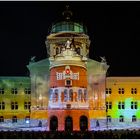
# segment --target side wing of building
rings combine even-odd
[[[10,128],[14,127],[14,124],[16,124],[16,126],[24,126],[28,125],[28,122],[26,122],[30,119],[30,115],[31,97],[31,92],[30,85],[31,87],[30,78],[28,77],[0,77],[0,117],[1,127],[5,127],[6,129],[9,125]]]
[[[114,128],[112,127],[119,128],[136,128],[140,126],[140,77],[107,77],[106,80],[106,99],[107,117],[107,127],[110,128]]]

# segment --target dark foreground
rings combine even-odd
[[[102,131],[74,131],[70,132],[62,131],[43,131],[0,131],[0,139],[139,139],[140,137],[140,130],[106,130]]]

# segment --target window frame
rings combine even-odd
[[[31,101],[24,101],[24,110],[30,110],[31,105]]]
[[[125,93],[125,89],[123,88],[119,88],[118,91],[119,94],[124,94]]]
[[[16,101],[12,101],[11,104],[11,110],[18,110],[18,106],[19,108],[18,103],[17,101]]]
[[[137,122],[137,118],[136,115],[132,115],[132,122]]]
[[[5,93],[5,89],[4,88],[0,88],[0,95],[3,95]]]
[[[119,101],[118,104],[118,109],[125,109],[125,102],[123,101]]]
[[[18,119],[17,121],[17,116],[12,116],[12,123],[17,123]]]
[[[12,88],[11,90],[11,94],[16,95],[18,94],[18,89],[16,88]]]
[[[131,94],[137,94],[137,88],[131,88]]]
[[[106,107],[107,111],[108,109],[112,109],[112,102],[110,101],[106,101]]]
[[[5,110],[5,103],[6,102],[2,101],[0,103],[0,110]]]
[[[131,109],[138,109],[138,102],[136,101],[131,101]]]
[[[31,88],[26,88],[25,87],[24,92],[26,95],[30,95],[31,93]]]
[[[125,116],[121,115],[119,117],[119,122],[124,122],[124,117]]]
[[[112,121],[112,119],[110,115],[107,115],[107,123],[111,123]]]
[[[4,116],[0,116],[0,123],[3,123],[4,121]]]
[[[106,88],[106,94],[112,94],[112,88]]]

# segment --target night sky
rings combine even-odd
[[[63,19],[62,15],[61,13],[65,10],[65,6],[69,5],[71,10],[73,13],[73,20],[83,22],[87,27],[91,42],[90,51],[89,57],[95,60],[100,61],[100,56],[106,56],[107,64],[111,66],[108,71],[108,76],[140,76],[140,14],[140,2],[125,2],[117,1],[119,2],[92,1],[86,2],[62,1],[50,2],[46,1],[38,2],[33,1],[29,2],[26,1],[22,2],[5,2],[0,1],[0,76],[28,76],[29,74],[28,70],[25,65],[28,65],[29,61],[32,56],[36,56],[36,62],[47,57],[47,53],[45,45],[45,41],[46,37],[49,33],[49,30],[52,24]]]

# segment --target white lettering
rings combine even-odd
[[[75,80],[79,80],[79,72],[77,73],[70,73],[70,75],[66,75],[65,72],[61,73],[56,72],[56,76],[57,80],[63,80],[67,78],[69,78]]]

